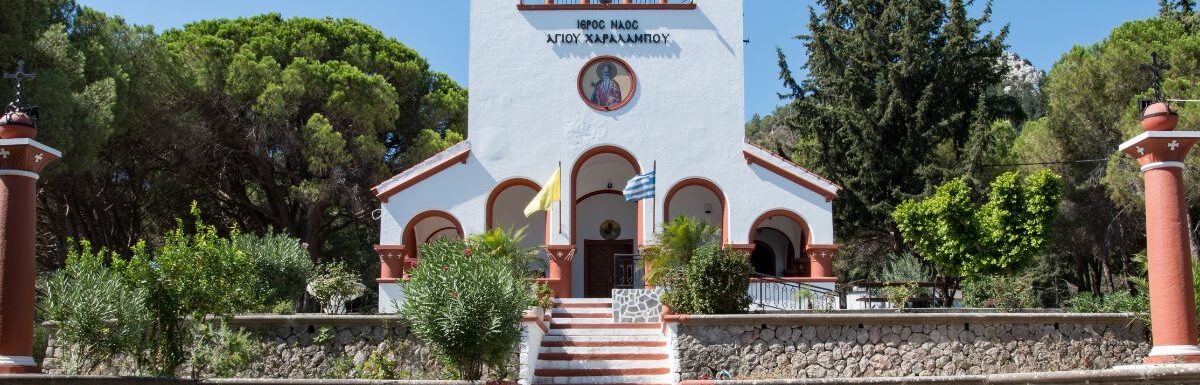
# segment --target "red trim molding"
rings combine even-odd
[[[765,221],[773,217],[782,216],[789,218],[799,224],[804,232],[803,239],[799,241],[806,251],[809,249],[811,242],[811,228],[803,218],[797,214],[789,210],[781,209],[775,209],[766,212],[761,215],[753,222],[747,239],[752,249],[754,241],[756,240],[757,230]],[[797,241],[793,239],[793,244]]]
[[[586,151],[575,161],[570,175],[571,183],[571,194],[579,199],[583,198],[577,196],[578,174],[587,160],[594,156],[607,153],[616,155],[625,159],[633,168],[635,174],[641,174],[642,171],[635,157],[630,153],[624,149],[610,145],[601,145],[590,149]],[[573,244],[576,243],[577,225],[577,209],[578,201],[572,198],[570,206],[570,239]],[[643,244],[642,239],[643,227],[642,218],[644,218],[642,205],[638,203],[637,208],[638,227],[636,233],[637,237],[635,247],[639,247]]]
[[[824,197],[827,201],[831,201],[837,196],[837,192],[828,190],[807,180],[802,176],[781,168],[769,160],[761,157],[758,155],[744,150],[743,153],[748,164],[755,164],[767,170],[777,174],[793,182],[819,194]]]
[[[623,191],[611,189],[604,189],[590,192],[580,197],[575,200],[576,203],[580,203],[585,200],[594,196],[610,194],[623,195]]]
[[[465,164],[470,155],[470,148],[465,148],[459,152],[434,165],[401,181],[381,192],[376,188],[372,188],[372,192],[376,194],[377,199],[384,203],[386,203],[390,197],[442,171],[456,164]]]
[[[577,90],[583,102],[590,107],[598,111],[607,112],[618,110],[624,107],[633,99],[636,94],[638,83],[637,75],[629,64],[623,60],[615,56],[607,55],[602,55],[594,58],[585,63],[581,68],[577,76]],[[587,71],[593,65],[601,61],[612,61],[623,68],[629,73],[630,79],[630,88],[621,101],[615,105],[611,106],[602,106],[591,102],[590,98],[583,92],[583,80]]]
[[[509,188],[519,186],[523,186],[528,187],[534,190],[535,194],[541,190],[541,186],[532,180],[518,177],[506,180],[498,184],[489,195],[487,199],[487,205],[485,209],[485,229],[490,230],[495,227],[494,210],[495,203],[501,193]],[[544,211],[540,213],[545,218],[545,226],[544,243],[549,243],[551,238],[550,225],[550,218]]]
[[[721,207],[721,243],[725,243],[729,242],[729,230],[727,225],[729,221],[729,212],[723,192],[716,184],[708,180],[696,177],[684,179],[678,182],[669,189],[664,200],[663,223],[667,223],[672,219],[670,216],[670,206],[673,196],[678,192],[684,188],[692,186],[699,186],[707,189],[716,196]]]
[[[597,3],[573,4],[555,4],[552,0],[544,4],[523,4],[519,2],[516,8],[521,11],[553,11],[576,10],[692,10],[696,9],[696,4],[692,3],[684,4],[667,4],[663,3],[645,4],[621,3],[611,3],[607,4]]]
[[[415,231],[415,226],[422,220],[433,217],[439,217],[448,220],[455,228],[460,238],[464,236],[463,228],[460,222],[452,215],[444,211],[436,210],[430,210],[418,214],[408,221],[404,230],[404,245],[407,246],[407,257],[416,259],[418,246]]]

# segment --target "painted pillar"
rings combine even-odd
[[[550,258],[550,263],[548,275],[550,286],[554,296],[561,298],[571,298],[572,259],[576,249],[575,245],[545,245],[544,247]]]
[[[1119,146],[1121,151],[1137,159],[1144,174],[1145,186],[1148,267],[1153,348],[1144,362],[1148,364],[1175,363],[1200,363],[1200,348],[1197,344],[1197,324],[1185,195],[1182,177],[1184,165],[1183,161],[1191,148],[1200,138],[1200,131],[1175,131],[1179,116],[1165,104],[1157,103],[1148,107],[1143,113],[1141,124],[1145,131]]]
[[[40,372],[32,358],[35,292],[35,250],[36,182],[42,169],[49,163],[61,157],[60,152],[34,140],[37,133],[32,119],[22,112],[10,111],[0,117],[0,373],[35,373]]]
[[[810,276],[816,278],[830,278],[834,277],[832,265],[832,258],[839,246],[835,244],[820,245],[814,244],[806,247],[806,252],[810,259]]]

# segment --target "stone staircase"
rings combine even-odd
[[[612,317],[611,299],[570,298],[556,300],[551,312],[549,331],[542,339],[534,372],[533,384],[620,384],[624,385],[647,384],[671,384],[675,381],[669,367],[667,340],[661,331],[661,323],[614,323]]]

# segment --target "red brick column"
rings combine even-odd
[[[832,265],[832,259],[833,255],[838,248],[837,244],[828,244],[824,245],[816,244],[806,246],[806,252],[810,259],[810,276],[816,278],[827,278],[834,277]]]
[[[403,245],[375,245],[374,250],[378,253],[380,260],[380,282],[395,282],[397,278],[403,277],[407,277],[407,272],[412,266],[406,255],[406,247]]]
[[[576,245],[543,245],[550,258],[549,272],[548,277],[551,281],[550,285],[555,297],[566,298],[571,297],[571,289],[572,263],[576,248]]]
[[[1200,363],[1200,349],[1197,345],[1197,328],[1185,194],[1182,178],[1183,160],[1192,146],[1200,139],[1200,132],[1182,132],[1174,131],[1178,118],[1165,104],[1157,103],[1147,108],[1142,119],[1142,126],[1146,131],[1120,145],[1120,150],[1138,160],[1144,173],[1145,185],[1148,267],[1153,348],[1144,362],[1149,364],[1170,363]]]
[[[0,118],[0,373],[33,373],[40,372],[32,358],[35,292],[35,249],[36,183],[40,172],[47,164],[60,157],[61,153],[34,140],[36,133],[31,119],[22,112],[9,112]]]

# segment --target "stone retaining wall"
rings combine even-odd
[[[716,378],[716,374],[725,371],[734,379],[837,378],[971,375],[1085,369],[1105,369],[1118,365],[1138,364],[1151,348],[1144,326],[1129,314],[997,313],[954,314],[795,314],[771,315],[666,316],[677,372],[682,380]]]
[[[396,362],[399,377],[417,379],[440,379],[443,369],[424,344],[416,338],[396,315],[373,315],[367,316],[306,314],[302,315],[243,315],[233,317],[228,324],[231,328],[240,329],[249,333],[257,355],[249,369],[236,375],[240,377],[280,378],[317,378],[354,377],[358,375],[354,369],[376,351]],[[44,372],[52,374],[62,374],[60,359],[64,348],[55,341],[52,330],[43,366]],[[118,359],[97,369],[95,374],[120,375],[135,374],[128,360]]]

